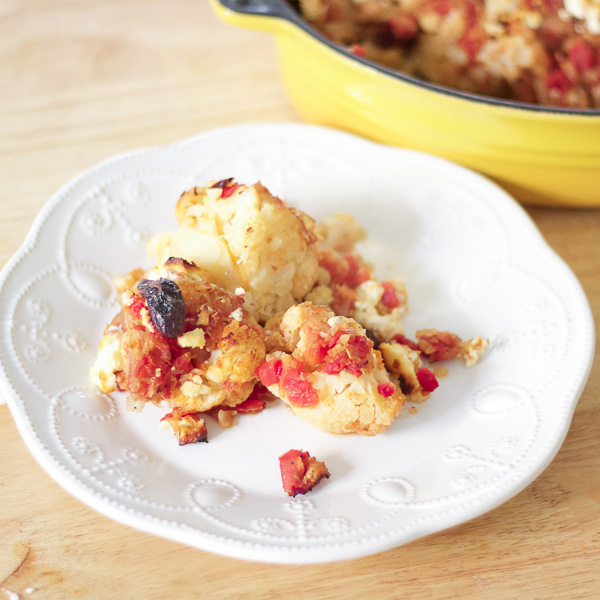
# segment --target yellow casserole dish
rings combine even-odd
[[[473,95],[426,83],[367,61],[330,42],[304,21],[286,0],[211,0],[216,13],[228,24],[274,33],[277,44],[283,80],[292,102],[301,115],[308,121],[349,131],[383,143],[416,149],[444,157],[474,169],[493,178],[523,203],[568,206],[600,206],[600,110],[583,110],[552,108]]]

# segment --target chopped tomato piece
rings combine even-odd
[[[367,266],[363,264],[353,255],[350,254],[344,257],[349,269],[349,273],[346,280],[347,285],[352,288],[356,288],[362,283],[370,279],[371,279],[371,271]]]
[[[362,372],[362,368],[367,364],[373,344],[367,337],[350,334],[346,343],[340,345],[339,351],[335,352],[336,346],[332,348],[323,367],[323,371],[328,374],[337,374],[345,370],[358,377]],[[338,335],[336,342],[340,339]]]
[[[351,53],[364,59],[366,55],[366,51],[364,47],[359,44],[353,44],[350,49]]]
[[[305,494],[317,485],[322,479],[330,477],[330,473],[323,462],[318,461],[307,452],[300,450],[296,450],[292,449],[280,456],[279,459],[283,488],[288,495],[294,497],[298,494]]]
[[[286,365],[281,380],[281,384],[290,402],[296,406],[301,407],[315,406],[318,402],[318,396],[316,391],[308,380],[305,379],[305,375],[301,366],[293,367]]]
[[[239,413],[255,413],[262,412],[266,406],[266,402],[262,399],[257,397],[254,398],[250,397],[239,404],[236,405],[235,408]]]
[[[243,187],[239,184],[235,183],[234,178],[228,178],[217,182],[210,187],[215,188],[221,188],[221,198],[225,198],[230,197],[234,193],[237,188]]]
[[[379,384],[377,389],[379,394],[383,396],[384,397],[389,397],[393,395],[396,391],[396,388],[393,383],[389,382],[385,382],[387,383],[383,383]]]
[[[277,383],[278,383],[282,373],[282,360],[272,360],[263,362],[256,370],[256,375],[259,380],[264,386],[268,387]]]
[[[393,341],[403,345],[407,346],[413,350],[419,351],[419,347],[416,342],[408,338],[402,334],[397,334],[393,336]]]
[[[397,296],[396,291],[393,285],[390,281],[382,281],[381,284],[384,290],[381,300],[383,305],[390,309],[396,308],[400,305],[400,301]]]
[[[241,187],[240,184],[233,184],[231,185],[223,188],[223,189],[221,193],[221,198],[227,198],[231,196],[237,189]]]
[[[462,339],[455,334],[448,332],[431,329],[417,331],[418,346],[420,350],[429,360],[435,362],[455,358],[460,352],[462,345]]]
[[[439,385],[438,381],[433,372],[423,366],[417,370],[416,376],[424,392],[429,393],[435,390]]]
[[[556,70],[549,73],[546,78],[546,86],[550,89],[554,89],[562,93],[566,93],[572,86],[571,82],[565,73],[559,70]]]
[[[447,15],[450,11],[451,7],[449,0],[438,0],[433,3],[432,7],[435,12],[440,15],[443,16]]]
[[[578,40],[568,49],[568,54],[569,58],[577,70],[582,73],[592,68],[596,62],[593,50],[582,40]]]
[[[468,56],[471,64],[476,64],[477,60],[477,54],[485,42],[487,37],[485,31],[481,28],[476,26],[467,30],[459,42]]]

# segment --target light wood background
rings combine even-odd
[[[576,410],[571,429],[557,457],[540,477],[516,497],[479,519],[394,550],[360,560],[317,566],[269,566],[223,558],[142,533],[104,517],[70,496],[37,465],[20,437],[6,405],[0,407],[0,600],[169,598],[246,599],[315,598],[505,599],[600,598],[600,373],[595,368]],[[231,28],[217,21],[205,0],[0,0],[0,266],[18,249],[40,208],[57,189],[83,170],[112,155],[143,146],[169,143],[216,127],[246,122],[299,120],[280,85],[273,43],[268,35]],[[564,258],[582,282],[597,320],[600,315],[600,210],[528,209],[551,246]]]

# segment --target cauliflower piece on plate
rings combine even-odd
[[[171,256],[181,257],[198,265],[207,271],[209,280],[229,291],[243,293],[246,309],[260,322],[302,300],[315,284],[318,268],[316,249],[317,236],[314,221],[301,211],[290,208],[280,199],[272,195],[262,184],[246,185],[235,183],[232,178],[188,190],[180,198],[174,211],[179,224],[176,231],[159,234],[150,240],[147,253],[157,256],[157,264],[161,264]]]
[[[333,433],[355,433],[374,435],[385,431],[399,414],[406,398],[386,371],[381,355],[373,346],[363,327],[353,319],[336,315],[328,306],[316,306],[309,302],[290,307],[284,314],[275,316],[266,325],[267,358],[257,371],[258,378],[273,394],[281,398],[295,414],[305,419],[318,428]]]
[[[352,252],[356,243],[364,239],[368,236],[363,228],[352,215],[340,212],[324,219],[316,225],[316,230],[321,239],[319,244],[321,248],[330,248],[344,254]]]
[[[171,407],[190,413],[206,411],[216,406],[236,406],[248,398],[256,382],[255,371],[265,358],[264,332],[244,307],[242,297],[226,291],[208,281],[206,271],[182,259],[169,259],[162,267],[152,269],[135,286],[123,291],[121,311],[106,330],[91,375],[92,381],[104,392],[119,390],[128,392],[128,408],[139,411],[149,400],[157,404],[165,400]]]

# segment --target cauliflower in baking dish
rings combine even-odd
[[[268,354],[265,361],[256,372],[260,380],[274,395],[279,397],[297,414],[318,428],[333,433],[355,433],[374,435],[386,430],[398,415],[404,403],[405,396],[387,372],[380,353],[374,348],[363,327],[353,319],[336,315],[328,306],[316,306],[308,302],[290,307],[284,314],[275,316],[266,324],[265,331]]]
[[[149,401],[157,403],[165,401],[183,416],[208,410],[216,406],[234,407],[248,398],[256,383],[255,371],[265,358],[264,332],[243,306],[243,297],[228,292],[210,282],[205,271],[182,259],[168,259],[162,267],[152,269],[141,278],[139,273],[124,280],[131,286],[123,291],[121,311],[105,331],[91,375],[93,382],[104,392],[119,390],[128,392],[128,409],[139,410]]]
[[[262,184],[248,185],[238,184],[231,178],[188,190],[180,198],[174,211],[179,224],[177,231],[158,234],[148,244],[149,255],[156,255],[158,265],[171,256],[181,257],[198,265],[207,271],[210,280],[228,291],[245,290],[245,308],[260,322],[302,300],[315,284],[318,268],[315,226],[314,221],[301,211],[290,208],[282,200],[272,195]]]

